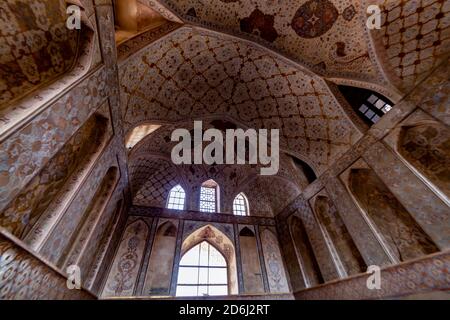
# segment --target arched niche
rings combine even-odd
[[[139,271],[143,256],[149,230],[148,226],[141,218],[127,225],[123,234],[102,292],[102,297],[123,296],[133,296]]]
[[[142,295],[149,295],[168,296],[170,293],[170,287],[172,276],[173,264],[175,252],[177,231],[177,221],[163,221],[158,227],[155,235],[148,266]]]
[[[157,130],[162,126],[158,124],[149,123],[145,123],[143,124],[138,125],[128,132],[125,139],[125,144],[126,148],[130,150],[146,137],[151,134]]]
[[[47,101],[87,72],[92,64],[95,39],[95,26],[87,16],[83,4],[75,0],[52,0],[32,1],[11,0],[2,2],[1,9],[8,22],[1,25],[4,32],[0,32],[0,42],[4,44],[0,60],[0,118],[7,119],[8,127],[41,106]],[[69,16],[65,9],[72,4],[78,5],[81,14],[80,29],[71,29],[67,27],[66,23]],[[19,103],[22,108],[14,108]],[[93,6],[93,3],[86,3],[87,6]]]
[[[375,225],[384,240],[390,248],[391,253],[395,255],[398,261],[406,261],[436,252],[438,249],[426,233],[422,229],[397,199],[390,191],[384,183],[371,169],[365,168],[352,168],[349,173],[348,182],[350,190],[368,217]]]
[[[278,241],[275,234],[267,228],[260,231],[261,244],[263,249],[264,261],[265,264],[270,291],[272,293],[286,293],[290,291],[282,257],[280,250]]]
[[[291,217],[289,222],[290,230],[298,260],[302,271],[306,287],[312,287],[325,282],[320,270],[319,265],[316,259],[312,246],[305,229],[303,222],[300,217],[294,215]]]
[[[326,231],[330,238],[345,269],[347,274],[351,275],[365,272],[367,267],[363,259],[336,208],[330,199],[324,195],[318,195],[314,200],[314,210],[321,224],[325,227]]]
[[[206,225],[194,231],[186,237],[182,244],[181,255],[182,256],[190,249],[201,242],[206,241],[219,251],[226,259],[228,270],[228,292],[233,295],[238,294],[237,264],[234,243],[225,234],[212,225]]]
[[[101,182],[89,204],[80,218],[79,222],[63,252],[60,256],[57,265],[66,268],[71,265],[75,264],[81,267],[87,267],[85,263],[81,261],[86,252],[86,248],[89,242],[94,241],[91,237],[96,226],[100,223],[101,219],[106,219],[103,214],[107,205],[110,200],[119,180],[120,176],[118,167],[113,166],[108,169],[101,181]],[[81,269],[84,273],[88,273],[89,270]],[[60,228],[65,228],[65,226],[61,224]],[[71,218],[75,220],[76,216]]]
[[[422,175],[443,193],[444,193],[448,200],[450,196],[450,130],[444,124],[437,122],[426,121],[415,125],[406,125],[401,128],[398,138],[397,147],[398,151],[403,158]]]
[[[257,244],[256,237],[252,226],[245,226],[240,230],[239,234],[239,238],[241,257],[243,280],[244,294],[257,294],[264,293],[264,289],[263,278]]]
[[[21,239],[27,238],[26,243],[35,243],[35,238],[31,236],[32,230],[42,220],[49,220],[54,221],[56,217],[62,214],[64,199],[71,197],[74,192],[74,181],[77,175],[87,167],[91,165],[106,142],[108,135],[109,119],[98,113],[94,113],[80,128],[31,180],[21,191],[0,213],[0,225]],[[42,228],[38,233],[42,235]]]

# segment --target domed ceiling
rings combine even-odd
[[[257,168],[246,166],[173,166],[169,160],[171,146],[170,134],[176,127],[192,128],[192,120],[227,119],[242,128],[269,129],[280,129],[280,147],[283,153],[279,173],[269,184],[291,199],[305,186],[304,177],[293,177],[291,155],[307,162],[319,176],[364,135],[353,114],[336,94],[335,84],[344,84],[371,89],[397,102],[450,54],[450,1],[434,0],[425,1],[399,0],[360,1],[352,0],[263,0],[259,1],[225,0],[163,0],[157,1],[137,0],[153,9],[170,22],[160,31],[160,39],[153,41],[151,36],[136,37],[120,52],[119,69],[121,107],[125,134],[142,123],[156,123],[164,125],[139,143],[131,152],[129,162],[131,183],[136,204],[160,204],[174,183],[197,187],[208,177],[229,186],[224,195],[232,200],[239,188],[255,190],[267,183],[264,177],[257,177]],[[377,3],[381,9],[381,29],[368,30],[366,7]],[[279,209],[288,200],[271,197],[272,193],[266,196],[267,203]]]
[[[174,165],[170,159],[171,149],[177,142],[171,142],[171,133],[178,128],[182,128],[193,131],[193,122],[183,122],[163,125],[158,129],[144,138],[129,151],[129,168],[130,182],[133,195],[133,203],[137,205],[164,207],[170,189],[179,183],[188,194],[194,194],[199,191],[201,184],[208,179],[213,179],[220,185],[223,211],[232,212],[231,204],[234,198],[239,192],[245,192],[257,214],[271,216],[273,211],[280,210],[296,197],[307,184],[305,176],[294,165],[291,158],[283,153],[280,156],[280,168],[276,176],[259,177],[260,165]],[[216,120],[204,120],[204,129],[215,128],[223,131],[234,126],[232,122],[214,119]],[[188,207],[195,208],[197,204],[194,196]],[[278,190],[276,198],[270,195],[274,190]],[[268,193],[266,187],[270,183],[272,191]]]
[[[308,163],[319,173],[323,171],[360,138],[361,134],[347,117],[331,92],[324,80],[308,71],[298,67],[264,49],[239,39],[201,29],[185,26],[157,41],[121,63],[119,70],[121,97],[121,104],[126,131],[143,122],[154,120],[172,122],[189,118],[194,119],[214,115],[225,115],[246,127],[255,128],[280,129],[281,145],[283,149]]]

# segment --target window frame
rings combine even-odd
[[[169,194],[166,201],[166,205],[165,207],[166,209],[175,210],[185,210],[186,206],[186,193],[183,187],[179,184],[176,185],[170,189]],[[172,196],[172,192],[176,192],[179,193],[179,191],[174,191],[175,187],[176,188],[179,187],[183,192],[184,197],[183,198],[183,205],[181,209],[177,208],[170,208],[169,206],[171,203]],[[181,199],[181,197],[175,197],[175,199]]]
[[[239,192],[241,193],[237,194],[233,201],[233,215],[238,216],[250,216],[250,213],[248,200],[246,196],[243,192]],[[241,203],[237,204],[235,202],[239,199],[237,198],[242,197],[242,205]],[[243,207],[245,209],[243,210],[236,210],[236,206],[238,206],[238,205]],[[243,214],[236,213],[238,212],[243,212]]]
[[[214,180],[210,179],[202,183],[201,188],[200,186],[199,200],[198,205],[199,203],[199,211],[205,213],[219,213],[220,211],[220,190],[219,186]],[[213,189],[214,191],[213,195],[214,197],[214,201],[209,201],[209,200],[202,199],[204,189]],[[207,210],[202,208],[202,203],[209,203],[209,204],[213,203],[214,202],[214,211]],[[213,185],[212,186],[207,184],[211,183]]]
[[[196,283],[179,283],[179,276],[177,280],[176,291],[176,296],[182,297],[186,295],[178,295],[178,287],[196,287],[197,294],[194,296],[210,296],[209,291],[210,287],[225,287],[226,291],[225,295],[229,295],[229,274],[228,263],[225,257],[216,247],[206,240],[203,240],[192,247],[184,253],[180,260],[179,267],[179,272],[185,268],[197,269],[197,278]],[[213,270],[219,270],[217,269],[225,270],[226,279],[226,283],[211,283],[210,271]],[[197,260],[195,264],[182,264],[183,258],[193,250],[198,250]],[[220,266],[211,265],[210,258],[211,260],[211,248],[221,256],[225,265],[218,265]],[[208,256],[208,261],[206,265],[201,263],[202,246],[206,244],[208,249],[207,258]],[[206,268],[206,282],[200,282],[200,270],[205,270]],[[200,288],[204,288],[205,286],[207,290],[207,294],[200,295]]]

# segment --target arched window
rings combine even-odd
[[[172,209],[183,210],[185,206],[185,192],[183,188],[179,185],[176,185],[176,186],[172,188],[169,194],[168,200],[167,203],[167,207],[168,209]]]
[[[249,208],[248,201],[246,197],[243,193],[239,193],[235,198],[233,202],[233,211],[234,215],[243,216],[248,216],[249,214]]]
[[[200,194],[200,200],[199,207],[201,212],[220,212],[219,201],[219,185],[213,180],[211,179],[204,182],[201,187]]]
[[[382,116],[391,110],[394,104],[388,99],[380,94],[367,89],[360,88],[342,85],[339,85],[338,87],[340,91],[346,99],[347,101],[363,120],[369,125],[371,125],[378,122]]]
[[[228,276],[227,263],[224,257],[219,251],[206,241],[203,241],[192,248],[184,254],[180,261],[177,285],[176,296],[201,296],[224,295],[228,295]]]

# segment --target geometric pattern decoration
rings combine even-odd
[[[381,29],[373,32],[375,37],[381,38],[380,49],[390,65],[386,69],[393,70],[395,77],[399,79],[402,86],[406,89],[411,89],[427,76],[433,69],[443,61],[450,51],[450,8],[448,1],[436,0],[421,0],[417,1],[401,0],[394,1],[384,0],[381,5],[383,14],[383,24]]]
[[[280,129],[281,145],[303,158],[320,173],[331,164],[351,146],[361,135],[348,119],[322,79],[289,64],[282,59],[267,51],[231,37],[189,27],[181,27],[163,39],[152,44],[119,66],[121,102],[126,132],[140,122],[151,121],[177,121],[184,120],[188,117],[203,117],[209,115],[226,115],[252,128]]]
[[[66,72],[73,66],[77,56],[77,49],[79,42],[79,32],[75,30],[69,30],[66,26],[66,3],[62,0],[29,0],[25,1],[7,0],[0,3],[0,55],[0,109],[8,103],[25,95],[40,85],[45,84]]]
[[[380,71],[370,51],[364,24],[360,22],[365,18],[364,8],[360,0],[312,0],[290,1],[234,1],[214,0],[210,1],[190,0],[183,1],[169,0],[159,0],[184,20],[199,25],[250,39],[285,55],[291,59],[325,76],[351,79],[371,83],[385,84],[386,80]]]

